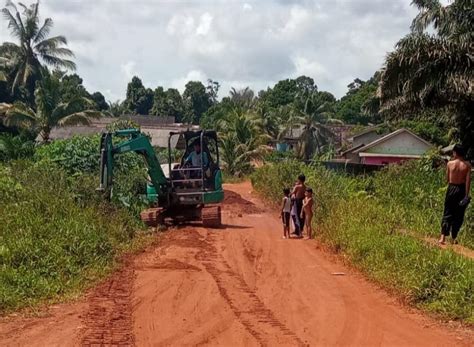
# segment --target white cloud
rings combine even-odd
[[[327,69],[322,65],[315,59],[309,59],[305,57],[301,56],[295,56],[292,58],[295,68],[295,75],[298,76],[305,75],[311,77],[317,81],[321,81],[322,79],[326,80],[330,75]]]
[[[127,79],[130,79],[136,75],[135,66],[136,68],[136,62],[134,61],[128,61],[128,62],[121,64],[120,68],[122,73],[124,74]]]
[[[298,5],[291,7],[289,18],[281,30],[282,34],[291,35],[300,33],[306,29],[311,19],[311,14],[309,10],[302,7]]]
[[[208,34],[212,23],[213,17],[207,12],[201,15],[199,23],[196,29],[196,35],[202,35],[204,36]]]
[[[187,15],[188,16],[176,15],[170,19],[167,26],[166,31],[169,35],[177,35],[175,34],[186,35],[192,33],[194,29],[194,17]]]
[[[252,5],[248,3],[244,3],[242,7],[244,11],[251,11],[253,9]]]

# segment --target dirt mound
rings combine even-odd
[[[240,194],[233,192],[234,191],[225,190],[224,194],[225,198],[222,204],[224,210],[233,212],[239,214],[255,214],[260,213],[263,211],[252,202],[243,198]]]

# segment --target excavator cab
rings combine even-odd
[[[169,153],[170,155],[169,162],[170,181],[173,188],[180,190],[184,189],[189,191],[196,190],[204,192],[210,192],[222,189],[222,179],[219,166],[219,156],[217,134],[213,131],[184,131],[186,132],[171,133],[169,139]],[[171,163],[171,143],[176,142],[177,148],[183,150],[183,154],[180,163]],[[177,141],[173,141],[175,136],[179,137]]]

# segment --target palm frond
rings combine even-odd
[[[39,51],[46,51],[53,48],[56,48],[62,45],[67,45],[67,39],[63,36],[59,35],[61,36],[57,36],[42,40],[42,41],[36,44],[35,48]]]
[[[38,30],[33,40],[34,43],[37,44],[44,40],[48,35],[53,25],[53,21],[51,18],[47,18],[44,22],[43,26]]]
[[[29,42],[32,38],[33,38],[38,30],[39,19],[38,16],[38,6],[39,6],[38,2],[33,4],[32,4],[28,7],[20,2],[19,4],[24,10],[23,12],[26,18],[25,26],[26,36]]]
[[[81,124],[84,125],[90,125],[91,118],[99,118],[103,115],[100,111],[87,110],[68,115],[59,120],[57,124],[60,126],[75,125]]]
[[[9,126],[13,125],[22,127],[29,126],[34,126],[38,122],[38,118],[36,117],[36,113],[30,107],[23,103],[17,102],[8,108],[5,114],[5,124]]]
[[[73,61],[65,59],[59,58],[58,57],[46,54],[44,54],[40,56],[42,60],[49,65],[53,66],[57,68],[64,68],[70,70],[74,70],[76,69],[76,65]]]
[[[0,103],[0,114],[4,114],[13,106],[10,104],[4,103]]]
[[[94,105],[93,101],[85,97],[76,97],[70,101],[66,103],[61,103],[56,106],[52,112],[51,118],[54,123],[66,116],[72,114],[80,112]]]
[[[8,22],[8,27],[10,30],[12,35],[17,38],[20,39],[22,38],[23,32],[21,27],[11,12],[6,7],[2,9],[3,18],[4,17]]]

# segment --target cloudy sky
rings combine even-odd
[[[41,0],[41,16],[53,18],[55,25],[53,34],[64,34],[69,40],[69,45],[75,53],[78,71],[89,91],[99,90],[111,101],[124,98],[127,82],[137,74],[148,87],[154,88],[159,85],[183,89],[187,80],[200,80],[204,82],[209,78],[219,81],[222,85],[220,96],[226,95],[231,86],[238,88],[248,86],[257,91],[285,78],[306,75],[314,78],[320,90],[327,90],[340,97],[345,94],[347,85],[356,77],[367,79],[381,66],[385,55],[407,31],[416,11],[410,4],[411,0],[303,0],[297,1],[271,0],[188,0],[184,1],[160,0]],[[0,41],[10,40],[6,23],[1,20]]]

